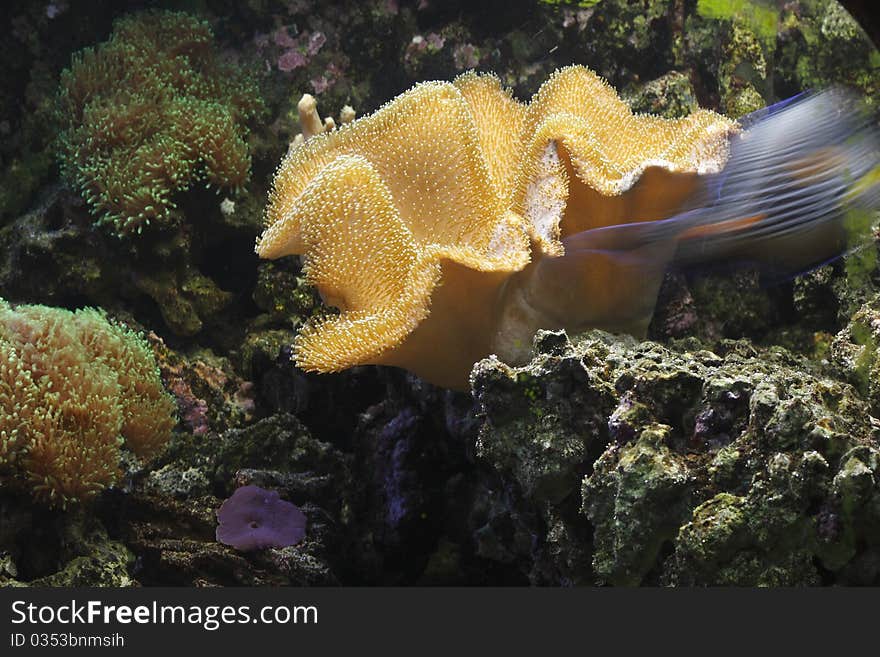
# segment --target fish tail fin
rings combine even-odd
[[[678,247],[675,258],[678,264],[739,260],[763,264],[790,274],[815,267],[865,243],[875,210],[880,206],[880,140],[877,128],[856,96],[842,89],[836,88],[802,95],[756,112],[742,120],[743,130],[732,139],[730,156],[725,169],[708,180],[709,200],[704,206],[664,223],[664,232],[677,231]]]

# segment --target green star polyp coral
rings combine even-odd
[[[119,473],[120,448],[123,444],[138,456],[149,459],[164,447],[176,422],[174,401],[163,389],[154,357],[147,343],[125,327],[109,320],[100,310],[85,309],[75,312],[42,306],[21,306],[14,309],[0,298],[0,477],[8,475],[31,486],[35,497],[59,507],[86,500],[116,481]]]
[[[214,51],[212,34],[208,24],[184,13],[149,12],[117,20],[109,41],[77,53],[61,77],[58,106],[63,127],[59,140],[62,168],[68,180],[80,190],[100,223],[111,225],[119,235],[139,233],[152,222],[168,220],[175,205],[174,195],[200,180],[217,187],[239,188],[248,180],[250,168],[246,123],[262,106],[255,87],[238,70],[219,61]]]

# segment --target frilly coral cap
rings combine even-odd
[[[564,235],[615,222],[632,211],[650,210],[645,220],[674,209],[693,191],[694,174],[721,169],[726,160],[731,121],[710,111],[698,111],[680,121],[633,114],[606,83],[586,68],[575,66],[556,71],[527,106],[516,101],[494,76],[463,75],[451,83],[430,82],[417,85],[372,114],[332,132],[316,136],[289,152],[277,172],[257,253],[266,259],[302,253],[308,279],[340,314],[308,323],[300,332],[294,346],[296,362],[306,370],[334,371],[369,362],[402,366],[444,386],[463,387],[472,362],[491,352],[514,358],[531,336],[511,326],[498,305],[505,284],[539,258],[562,256]]]

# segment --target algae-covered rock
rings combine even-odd
[[[132,574],[135,556],[124,543],[109,536],[107,530],[91,512],[83,510],[64,513],[30,510],[19,502],[14,513],[5,503],[0,503],[0,511],[4,518],[4,525],[0,532],[0,586],[85,587],[124,587],[136,584]],[[33,540],[27,545],[20,541],[27,535]]]
[[[764,546],[756,535],[762,528],[757,524],[765,520],[780,521],[775,516],[767,518],[761,515],[763,508],[750,503],[749,499],[725,493],[720,493],[693,510],[693,520],[681,527],[676,543],[676,552],[667,565],[665,579],[667,583],[681,585],[713,584],[718,585],[785,586],[819,584],[819,576],[813,564],[810,550],[791,545],[781,549],[777,546]],[[803,537],[800,532],[791,532],[790,539],[793,543]],[[778,552],[768,552],[767,548],[777,548]]]
[[[89,546],[87,554],[73,558],[63,569],[54,574],[39,578],[28,583],[30,586],[41,587],[127,587],[136,584],[129,572],[135,557],[122,543],[105,539],[104,541]]]
[[[492,358],[477,364],[472,375],[473,390],[487,418],[480,434],[481,454],[547,523],[537,542],[549,545],[550,531],[576,534],[592,528],[592,572],[571,572],[571,560],[556,567],[578,581],[596,580],[628,585],[650,583],[764,585],[815,584],[839,576],[842,581],[871,583],[875,571],[853,564],[870,562],[880,548],[877,464],[877,428],[856,388],[823,375],[817,366],[778,347],[762,349],[743,341],[721,341],[713,353],[692,340],[668,347],[592,331],[569,343],[560,333],[539,333],[533,362],[513,369]],[[584,474],[582,490],[562,485],[579,471]],[[567,383],[560,398],[546,393],[559,380]],[[551,497],[536,482],[556,483]],[[578,499],[583,516],[571,512],[571,499]],[[564,550],[555,553],[560,561],[571,556]]]
[[[801,0],[784,9],[780,17],[781,30],[776,49],[776,59],[777,75],[787,84],[791,84],[803,89],[822,87],[832,83],[843,83],[861,90],[876,107],[880,90],[880,82],[875,72],[880,59],[880,53],[870,46],[870,41],[864,31],[837,0]]]
[[[299,268],[292,268],[288,262],[282,261],[276,262],[270,261],[259,264],[257,281],[253,294],[254,301],[260,309],[267,313],[271,321],[286,320],[296,327],[320,308],[320,298],[315,288],[308,285]]]
[[[668,118],[678,118],[686,116],[697,110],[699,106],[693,86],[686,74],[678,71],[672,71],[643,85],[637,92],[626,99],[634,112],[650,113]]]
[[[293,415],[280,415],[267,418],[242,429],[232,429],[226,432],[209,447],[203,445],[202,450],[210,456],[207,469],[215,483],[229,488],[236,473],[248,468],[251,480],[256,476],[252,471],[261,470],[284,473],[289,475],[284,481],[286,488],[308,494],[309,501],[328,505],[337,511],[347,502],[340,492],[341,486],[349,475],[347,459],[331,445],[312,437],[307,429]]]
[[[570,365],[545,370],[513,372],[497,360],[489,359],[479,363],[472,376],[474,394],[486,416],[477,444],[478,454],[492,463],[499,470],[514,477],[527,497],[557,502],[570,494],[587,468],[586,457],[591,442],[603,439],[606,429],[603,417],[611,409],[612,393],[609,385],[591,381],[586,370],[572,360],[565,361]],[[546,340],[553,335],[545,333],[542,339]]]
[[[719,70],[721,99],[724,112],[733,118],[739,118],[764,106],[765,102],[760,90],[765,87],[768,71],[766,61],[760,40],[752,30],[735,20],[724,46],[722,63]]]
[[[664,543],[671,540],[681,522],[689,513],[688,498],[689,472],[682,457],[673,453],[665,444],[670,430],[669,426],[655,424],[645,428],[635,442],[609,448],[594,465],[594,472],[584,479],[582,491],[583,511],[594,525],[596,550],[593,558],[595,569],[602,579],[615,584],[638,584],[646,572],[653,566]]]
[[[880,416],[880,340],[880,296],[864,305],[853,315],[849,324],[836,335],[830,345],[829,355],[833,367],[847,380],[864,394],[870,403],[872,412],[876,416]]]

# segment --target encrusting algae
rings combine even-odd
[[[491,353],[514,364],[527,358],[535,331],[540,328],[580,331],[592,327],[644,336],[664,272],[678,257],[688,262],[743,251],[743,238],[765,249],[784,239],[801,239],[817,225],[829,226],[851,186],[840,180],[864,177],[878,159],[867,147],[853,154],[840,144],[860,127],[846,125],[843,136],[824,128],[834,122],[822,96],[770,113],[755,125],[771,132],[787,129],[786,113],[800,108],[816,120],[815,135],[794,133],[788,159],[775,161],[769,173],[754,165],[756,144],[737,145],[740,124],[705,109],[676,120],[633,114],[610,86],[585,67],[573,66],[556,71],[527,105],[516,101],[495,76],[467,73],[451,83],[420,83],[373,114],[332,131],[320,132],[289,151],[276,175],[257,252],[264,259],[302,253],[308,280],[341,313],[311,321],[300,330],[293,349],[296,363],[305,370],[334,371],[365,363],[401,366],[438,385],[464,389],[473,363]],[[801,222],[786,204],[765,208],[759,199],[778,196],[791,187],[813,190],[831,181],[817,192],[798,193],[806,212]],[[840,155],[824,167],[815,152],[817,140]]]

